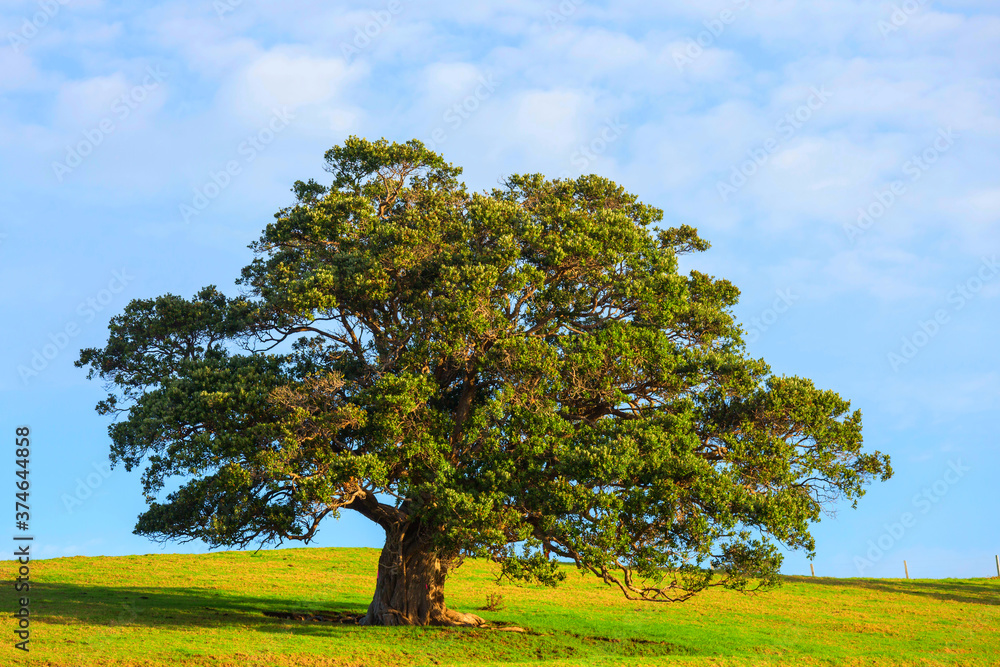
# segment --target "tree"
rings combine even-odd
[[[891,476],[888,456],[862,452],[861,415],[847,401],[801,377],[774,377],[765,362],[748,357],[732,309],[739,291],[728,281],[678,269],[678,256],[710,247],[690,226],[658,229],[663,214],[607,179],[592,175],[564,180],[516,174],[488,193],[469,193],[457,179],[461,172],[415,140],[402,144],[352,138],[325,154],[332,185],[297,181],[295,204],[278,212],[252,248],[256,256],[241,274],[242,296],[230,297],[209,286],[190,300],[171,295],[135,301],[110,322],[107,346],[83,350],[78,361],[113,389],[96,410],[123,417],[110,426],[112,463],[145,468],[142,479],[148,505],[134,532],[160,540],[203,540],[212,547],[313,539],[323,518],[351,509],[383,527],[387,535],[365,624],[480,624],[482,619],[445,608],[444,579],[468,556],[495,560],[501,577],[554,584],[563,576],[560,560],[594,574],[632,599],[676,602],[714,585],[750,592],[775,586],[781,557],[776,545],[815,552],[809,529],[838,498],[856,502],[873,478]]]

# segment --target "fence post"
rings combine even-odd
[[[813,564],[811,563],[810,562],[810,567],[812,576],[815,577],[815,573]]]
[[[906,560],[904,560],[904,570],[907,581],[909,578],[908,573],[908,569]]]
[[[998,578],[1000,578],[1000,555],[996,555],[995,558],[996,558],[996,562],[997,572]]]

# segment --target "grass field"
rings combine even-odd
[[[714,590],[683,604],[643,604],[627,601],[617,591],[574,573],[559,588],[497,586],[488,563],[468,562],[450,579],[446,591],[449,607],[477,613],[492,622],[516,624],[528,631],[520,633],[488,629],[378,628],[268,617],[263,612],[363,613],[372,594],[378,551],[373,549],[291,549],[274,551],[97,558],[75,557],[31,562],[32,638],[28,657],[13,648],[15,597],[11,561],[0,564],[8,573],[2,596],[4,645],[0,651],[0,663],[53,666],[200,665],[244,667],[383,665],[504,665],[517,663],[556,665],[943,665],[1000,665],[1000,580],[891,580],[790,577],[777,591],[753,597]],[[482,611],[488,594],[502,594],[504,607],[495,611]]]

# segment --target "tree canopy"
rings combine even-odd
[[[480,618],[445,608],[444,579],[466,556],[492,558],[507,578],[556,584],[566,560],[640,600],[683,600],[711,585],[750,591],[775,585],[782,557],[777,546],[815,552],[810,527],[837,500],[857,501],[870,481],[892,475],[887,455],[862,451],[861,416],[847,401],[801,377],[775,377],[763,361],[748,356],[732,310],[740,293],[730,282],[694,271],[681,275],[677,257],[710,247],[690,226],[662,227],[662,213],[606,178],[548,179],[539,174],[510,176],[491,192],[470,193],[458,179],[462,171],[415,140],[401,144],[352,137],[324,154],[332,184],[297,181],[294,204],[278,212],[251,248],[256,255],[240,276],[241,295],[229,297],[210,285],[189,299],[171,295],[133,301],[110,322],[107,346],[82,350],[78,363],[112,389],[97,411],[120,416],[109,428],[113,463],[144,468],[142,479],[148,505],[134,532],[161,540],[203,540],[212,547],[313,539],[323,519],[352,509],[386,530],[375,593],[366,624],[476,624]]]

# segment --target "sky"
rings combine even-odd
[[[278,210],[292,203],[295,180],[329,181],[322,154],[351,135],[400,141],[419,139],[459,167],[470,190],[487,190],[511,173],[602,174],[664,212],[664,225],[694,225],[713,248],[685,259],[684,266],[728,279],[742,291],[735,312],[747,332],[748,352],[767,361],[775,374],[804,376],[850,400],[864,415],[865,448],[890,454],[895,476],[872,486],[855,508],[839,504],[815,527],[817,576],[902,577],[905,559],[911,577],[995,576],[994,554],[1000,553],[997,417],[1000,406],[1000,301],[1000,59],[1000,8],[992,1],[733,0],[689,2],[527,2],[516,0],[345,3],[236,0],[130,3],[95,0],[4,0],[0,5],[0,350],[0,429],[12,439],[18,426],[31,427],[30,522],[37,557],[206,551],[201,543],[158,545],[130,532],[144,507],[138,472],[108,467],[108,419],[93,411],[105,388],[73,366],[81,348],[105,344],[108,321],[131,300],[170,293],[187,297],[211,283],[231,295],[252,243]],[[316,546],[382,546],[381,529],[349,514],[323,525]],[[809,562],[801,552],[786,553],[783,573],[809,574]]]

